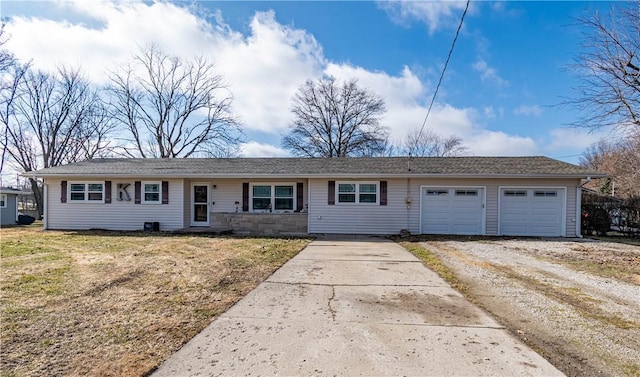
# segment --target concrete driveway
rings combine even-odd
[[[525,376],[553,376],[562,374],[538,354],[507,333],[503,327],[464,298],[411,254],[395,243],[381,239],[351,236],[315,241],[234,306],[219,317],[162,365],[153,376],[245,376],[268,375],[295,376],[325,375],[366,376],[475,376],[484,375]]]

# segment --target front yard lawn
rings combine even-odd
[[[0,297],[0,376],[50,375],[139,376],[147,374],[218,316],[306,246],[310,239],[249,238],[94,231],[79,232],[43,231],[33,226],[0,229],[1,254]]]

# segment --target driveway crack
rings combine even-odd
[[[336,310],[332,305],[333,301],[335,297],[335,286],[333,285],[331,285],[332,294],[328,301],[328,305],[329,311],[331,315],[332,319],[332,321],[336,322]]]

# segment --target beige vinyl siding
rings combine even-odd
[[[386,234],[399,233],[401,229],[406,229],[411,219],[411,211],[407,209],[405,201],[407,193],[407,179],[392,179],[386,180],[388,185],[387,206],[381,206],[377,204],[342,204],[328,205],[328,179],[309,179],[309,233],[337,233]],[[353,180],[354,183],[361,182],[379,182],[379,179]]]
[[[284,183],[292,183],[294,186],[294,191],[296,183],[303,182],[304,198],[304,204],[308,203],[308,184],[306,180],[294,179],[216,179],[211,182],[216,185],[216,189],[212,189],[212,202],[216,202],[211,208],[211,212],[218,213],[236,212],[236,207],[235,202],[238,201],[238,212],[242,212],[242,185],[244,182],[255,183],[270,183],[272,184],[281,182]]]
[[[576,204],[577,183],[572,184],[568,183],[566,191],[566,204],[567,208],[566,217],[566,237],[575,237],[579,235],[576,232],[576,221],[580,221],[580,218],[576,219],[576,215],[577,211]]]
[[[498,235],[498,185],[494,182],[489,182],[486,186],[486,193],[485,212],[486,216],[485,223],[485,235]]]
[[[328,179],[309,179],[309,233],[351,233],[374,234],[396,234],[403,229],[407,229],[414,234],[420,233],[421,187],[485,187],[485,235],[498,235],[499,209],[498,204],[499,186],[545,187],[566,187],[566,237],[575,237],[576,189],[579,183],[579,179],[489,179],[483,178],[445,179],[439,178],[383,179],[374,179],[362,178],[361,181],[388,181],[388,206],[347,205],[327,205]],[[408,209],[406,201],[407,196],[412,200]]]
[[[65,179],[69,182],[104,181],[112,181],[112,203],[74,203],[69,200],[65,203],[61,203],[61,179],[47,179],[48,191],[48,198],[47,225],[48,229],[89,229],[93,228],[115,230],[142,230],[145,222],[160,222],[160,230],[175,230],[183,227],[184,196],[182,179],[163,180],[169,181],[169,204],[134,204],[134,180],[146,181],[143,179],[123,179],[106,177],[100,179],[92,178],[74,177],[70,179]],[[118,183],[130,183],[128,190],[132,201],[117,201]],[[154,182],[162,179],[153,179]]]
[[[212,190],[211,201],[216,203],[211,206],[211,212],[218,213],[236,212],[236,206],[238,212],[242,212],[242,182],[247,182],[250,180],[228,179],[218,179],[213,182],[217,188]],[[235,205],[236,200],[240,204]]]
[[[191,208],[191,179],[184,179],[183,182],[183,228],[186,228],[190,226]]]

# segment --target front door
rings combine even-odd
[[[192,207],[191,222],[191,226],[209,226],[209,184],[201,184],[195,183],[192,184],[191,197]]]

